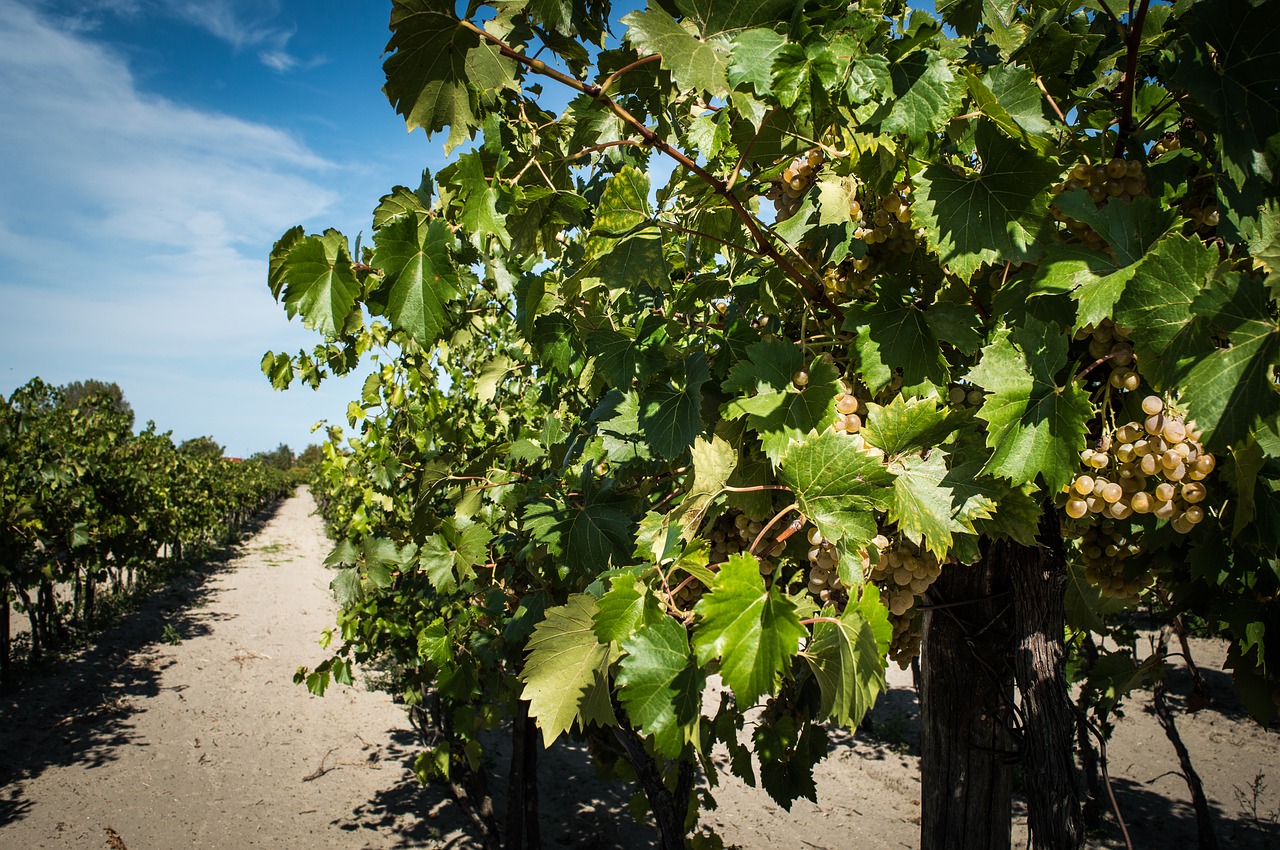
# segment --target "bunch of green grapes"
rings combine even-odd
[[[798,211],[804,195],[812,186],[821,167],[825,161],[825,157],[820,149],[813,149],[794,158],[784,170],[779,180],[772,183],[765,196],[774,203],[777,221],[783,221],[790,218]]]
[[[1077,163],[1069,174],[1068,179],[1052,188],[1053,195],[1074,191],[1086,191],[1097,206],[1102,206],[1113,199],[1126,200],[1147,195],[1146,178],[1141,162],[1116,157],[1104,164]],[[1088,247],[1104,251],[1107,246],[1100,236],[1088,225],[1067,215],[1055,205],[1051,209],[1056,219],[1062,223],[1069,234]]]
[[[856,448],[875,458],[883,459],[884,453],[881,449],[868,443],[862,433],[864,418],[868,412],[867,404],[870,400],[870,394],[860,387],[858,393],[846,382],[842,382],[843,392],[837,395],[833,401],[836,415],[832,428],[838,433],[850,438]]]
[[[866,577],[881,587],[893,630],[889,656],[904,669],[919,652],[920,629],[918,621],[921,610],[916,606],[919,599],[940,575],[943,565],[932,553],[899,536],[892,541],[880,534],[872,543],[878,553],[877,561],[867,570]]]
[[[858,296],[871,292],[872,276],[867,273],[872,265],[872,259],[869,254],[857,259],[847,259],[836,265],[830,267],[824,272],[823,281],[824,288],[828,296],[837,300],[848,295]]]
[[[714,567],[727,561],[731,555],[744,553],[763,529],[765,523],[750,518],[741,512],[731,511],[718,518],[707,535],[710,545],[709,565]],[[785,543],[775,541],[759,554],[761,574],[768,577],[775,571],[776,565],[769,559],[779,557],[785,548]]]
[[[1082,462],[1090,471],[1078,476],[1070,486],[1064,509],[1069,518],[1080,519],[1092,513],[1106,519],[1125,520],[1133,514],[1150,514],[1168,521],[1177,533],[1186,534],[1207,516],[1202,504],[1207,494],[1203,481],[1216,467],[1215,457],[1203,448],[1198,428],[1167,408],[1160,397],[1152,395],[1143,400],[1142,409],[1146,416],[1143,422],[1132,421],[1121,426],[1097,449],[1086,449],[1081,455]]]
[[[848,597],[847,589],[840,578],[837,571],[838,554],[833,543],[823,537],[815,526],[808,531],[807,539],[809,546],[807,557],[809,564],[807,575],[807,589],[820,603],[833,605],[839,610],[843,610]],[[869,564],[869,559],[865,551],[861,552],[864,565]]]
[[[980,388],[957,384],[952,384],[948,389],[947,403],[954,409],[978,408],[984,403],[985,393]]]
[[[1153,147],[1150,154],[1151,158],[1154,159],[1172,151],[1179,150],[1182,146],[1179,134],[1175,132],[1165,132]]]
[[[1079,548],[1085,564],[1085,578],[1098,587],[1104,596],[1125,599],[1136,604],[1142,593],[1152,584],[1152,577],[1149,571],[1141,571],[1127,575],[1125,561],[1142,550],[1139,546],[1127,538],[1115,522],[1105,521],[1082,529],[1079,536]]]
[[[1142,379],[1138,372],[1133,368],[1134,362],[1133,344],[1129,337],[1130,329],[1114,324],[1110,318],[1104,318],[1097,325],[1087,324],[1077,331],[1074,337],[1076,341],[1088,340],[1088,356],[1098,359],[1107,358],[1111,371],[1108,380],[1109,385],[1117,390],[1134,391],[1141,387]]]

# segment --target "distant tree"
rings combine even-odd
[[[277,448],[269,452],[257,452],[251,458],[260,461],[268,466],[283,470],[290,470],[294,465],[294,454],[287,444],[281,443]]]
[[[296,458],[295,465],[301,467],[312,467],[317,465],[322,461],[324,456],[322,446],[318,444],[310,444]]]
[[[225,449],[211,437],[202,436],[183,441],[179,447],[182,452],[199,456],[207,456],[215,458],[222,458]]]
[[[61,387],[63,406],[72,409],[78,408],[94,400],[107,398],[111,407],[128,418],[129,428],[133,428],[134,412],[125,397],[123,391],[117,383],[88,379],[89,380],[72,382]]]

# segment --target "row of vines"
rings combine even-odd
[[[101,587],[114,596],[147,579],[165,556],[176,561],[237,533],[251,516],[293,489],[290,474],[258,462],[232,462],[209,440],[194,440],[179,446],[152,424],[135,435],[132,412],[105,394],[68,400],[60,390],[36,378],[0,401],[0,661],[5,679],[11,674],[10,617],[14,601],[29,620],[24,656],[32,664],[94,622]]]
[[[1082,847],[1086,797],[1102,792],[1075,764],[1128,689],[1161,677],[1164,649],[1142,663],[1119,636],[1138,605],[1182,639],[1191,620],[1231,642],[1228,663],[1246,705],[1265,724],[1280,704],[1280,333],[1274,265],[1280,252],[1280,16],[1255,0],[939,2],[935,14],[892,0],[656,0],[617,19],[606,2],[394,0],[384,92],[410,128],[446,134],[447,166],[385,196],[373,213],[372,248],[335,231],[289,230],[271,252],[269,287],[287,310],[326,338],[313,352],[265,355],[262,369],[278,388],[376,365],[349,413],[355,435],[328,443],[317,490],[339,542],[331,558],[341,610],[332,658],[298,674],[316,692],[370,661],[390,668],[424,740],[419,775],[448,782],[488,847],[537,846],[537,751],[564,735],[585,736],[602,767],[635,778],[667,848],[715,845],[697,819],[716,791],[716,751],[782,805],[818,794],[811,768],[828,753],[830,724],[855,727],[883,689],[887,663],[921,665],[923,847],[1008,848],[1014,768],[1021,768],[1035,847]],[[505,823],[494,812],[486,741],[500,728],[512,736]]]

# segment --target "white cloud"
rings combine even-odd
[[[165,383],[132,391],[145,394],[147,411],[164,428],[199,422],[221,423],[215,434],[222,442],[250,445],[256,424],[231,401],[231,388],[262,382],[253,403],[271,421],[269,387],[256,368],[265,349],[311,347],[318,339],[286,318],[265,287],[266,259],[271,240],[297,222],[334,216],[339,197],[320,183],[337,168],[280,129],[194,108],[140,92],[124,59],[81,35],[56,26],[13,0],[0,2],[0,160],[5,163],[5,189],[0,195],[0,297],[6,319],[0,338],[0,393],[38,374],[58,383],[90,377],[113,381],[153,370]],[[346,388],[328,398],[329,416],[341,415]],[[280,410],[305,406],[294,391],[280,398]],[[215,430],[192,424],[183,431]]]

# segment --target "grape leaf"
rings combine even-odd
[[[285,308],[289,316],[301,315],[306,326],[320,332],[330,339],[335,339],[354,306],[359,287],[348,251],[346,237],[335,230],[328,230],[322,235],[312,235],[293,242],[284,258],[279,261],[274,278],[282,289]],[[290,232],[282,242],[291,241]]]
[[[746,83],[752,85],[757,93],[766,96],[772,94],[772,77],[770,70],[777,55],[787,39],[772,30],[760,28],[748,30],[737,35],[733,43],[731,59],[727,71],[728,82],[736,88]]]
[[[1068,484],[1079,466],[1078,452],[1085,446],[1085,424],[1094,415],[1087,392],[1069,377],[1066,386],[1059,385],[1055,376],[1067,363],[1067,339],[1054,328],[1030,319],[1022,328],[998,330],[992,343],[983,349],[981,360],[968,377],[988,392],[977,417],[988,423],[987,444],[993,451],[985,471],[1023,485],[1042,479],[1052,492]]]
[[[891,504],[893,476],[879,461],[854,445],[855,441],[833,430],[827,430],[791,445],[781,458],[779,479],[794,490],[799,509],[818,529],[824,538],[845,543],[853,549],[863,546],[878,533],[874,511],[886,511]]]
[[[1087,224],[1103,239],[1114,254],[1116,263],[1121,268],[1140,261],[1145,254],[1177,221],[1176,212],[1163,206],[1153,198],[1139,197],[1127,201],[1113,201],[1098,207],[1086,191],[1077,190],[1061,193],[1054,201],[1055,205],[1065,213]]]
[[[864,373],[891,374],[891,370],[901,368],[904,384],[913,385],[927,381],[944,386],[950,377],[948,364],[941,347],[926,319],[926,313],[912,301],[903,302],[893,293],[887,293],[874,305],[852,305],[847,309],[843,329],[857,332],[855,341]]]
[[[376,233],[374,262],[383,269],[385,276],[383,287],[389,290],[387,300],[389,317],[396,328],[405,332],[423,347],[429,348],[443,335],[448,323],[448,304],[460,298],[465,276],[470,279],[471,273],[461,271],[454,261],[451,250],[453,236],[446,224],[438,219],[421,219],[415,216],[407,216],[394,221]]]
[[[592,332],[589,339],[589,351],[598,357],[598,367],[613,386],[623,390],[630,389],[633,379],[650,377],[666,360],[661,348],[668,340],[665,323],[661,317],[650,315],[644,319],[634,331],[628,328],[617,330],[605,328]]]
[[[639,424],[646,439],[658,454],[672,461],[681,456],[703,430],[701,417],[702,385],[709,379],[709,370],[705,355],[696,351],[685,360],[682,379],[647,386],[640,394]]]
[[[593,619],[593,627],[596,635],[602,643],[621,642],[643,626],[653,624],[664,618],[657,599],[641,581],[631,574],[615,575],[611,580],[611,587],[598,601],[598,610]]]
[[[671,617],[663,616],[655,622],[642,628],[623,643],[625,654],[619,663],[620,671],[616,680],[621,701],[630,719],[645,734],[653,736],[656,750],[669,758],[677,758],[687,741],[696,735],[695,722],[700,716],[705,674],[692,660],[687,629]]]
[[[642,55],[661,54],[661,63],[682,88],[708,92],[715,96],[722,96],[728,93],[727,69],[729,49],[726,43],[717,41],[707,42],[694,37],[668,14],[658,8],[632,12],[623,17],[621,22],[627,26],[626,38]]]
[[[1049,137],[1051,126],[1044,116],[1042,108],[1042,95],[1034,83],[1034,75],[1027,69],[1012,65],[996,65],[981,77],[971,72],[965,72],[964,78],[975,105],[1007,135],[1044,157],[1054,156],[1055,146]]]
[[[891,467],[896,474],[893,484],[895,497],[887,515],[910,540],[925,547],[942,561],[952,548],[953,533],[976,535],[975,520],[990,519],[997,504],[977,491],[960,492],[953,485],[942,450],[934,450],[925,458],[911,456]]]
[[[579,506],[573,505],[558,507],[548,502],[533,502],[524,509],[525,523],[536,539],[548,546],[549,551],[562,557],[567,568],[595,574],[611,565],[625,564],[632,548],[632,521],[622,507],[625,503],[613,498],[598,496],[596,500]]]
[[[892,92],[886,92],[882,107],[867,122],[879,125],[880,132],[887,135],[903,134],[913,141],[920,141],[943,125],[952,115],[961,90],[945,58],[932,50],[922,49],[911,52],[889,66]]]
[[[840,391],[839,374],[835,367],[820,359],[815,359],[809,369],[809,382],[803,391],[791,385],[791,373],[787,373],[781,392],[772,389],[781,378],[781,363],[760,364],[754,359],[766,350],[752,345],[748,350],[752,357],[752,366],[734,370],[725,386],[739,386],[755,377],[758,386],[770,388],[753,397],[736,399],[723,407],[723,415],[730,420],[747,414],[750,426],[759,433],[766,454],[775,464],[791,443],[812,432],[824,429],[834,421],[835,411],[832,403]]]
[[[1142,375],[1157,389],[1166,390],[1184,382],[1187,359],[1202,356],[1212,348],[1203,325],[1195,320],[1192,304],[1216,270],[1218,261],[1217,251],[1196,239],[1190,239],[1174,233],[1161,240],[1137,266],[1115,308],[1115,321],[1132,329],[1132,336]]]
[[[766,588],[759,572],[759,563],[753,556],[734,554],[721,568],[710,591],[695,606],[696,621],[693,640],[698,663],[705,666],[714,659],[720,659],[720,673],[742,708],[754,704],[760,695],[772,692],[807,631],[800,623],[794,605],[788,598]]]
[[[1204,432],[1205,443],[1219,450],[1242,439],[1262,422],[1273,421],[1280,411],[1280,396],[1275,385],[1275,374],[1280,358],[1280,330],[1264,280],[1234,271],[1209,287],[1191,303],[1191,314],[1198,316],[1229,342],[1229,346],[1215,348],[1196,361],[1179,382],[1188,414]]]
[[[1033,261],[1041,257],[1050,231],[1046,191],[1058,175],[1058,167],[999,134],[992,125],[983,121],[975,134],[976,152],[983,165],[978,176],[960,175],[946,165],[934,164],[921,171],[914,181],[917,189],[913,207],[913,222],[924,229],[928,245],[955,274],[967,279],[984,263]]]
[[[471,89],[494,90],[514,85],[514,61],[502,56],[498,48],[462,26],[453,11],[453,4],[437,0],[393,0],[390,24],[392,36],[385,50],[392,55],[383,63],[387,81],[384,91],[397,112],[404,117],[409,131],[421,127],[430,135],[446,127],[450,128],[446,152],[467,139],[480,123],[473,110]]]
[[[683,526],[686,539],[696,535],[706,511],[717,495],[721,492],[738,465],[738,449],[717,434],[709,440],[700,437],[694,441],[691,453],[691,482],[679,508],[672,512],[671,519]]]
[[[821,696],[821,714],[850,729],[855,728],[874,703],[878,695],[885,690],[885,655],[881,652],[873,627],[864,620],[858,607],[850,604],[835,623],[825,619],[814,624],[813,636],[807,646],[806,659],[819,685]]]
[[[608,706],[608,669],[613,659],[608,645],[600,643],[593,630],[593,619],[598,610],[596,599],[586,594],[573,594],[564,605],[548,609],[544,619],[536,625],[527,645],[527,656],[519,677],[524,683],[522,698],[530,702],[530,713],[543,733],[544,746],[549,747],[562,732],[567,732],[577,720],[583,729],[589,721],[581,716],[580,707],[588,701],[598,702],[600,696],[591,692],[603,690]],[[610,710],[606,722],[617,723]]]
[[[906,454],[918,453],[942,444],[959,426],[962,419],[946,408],[939,409],[936,398],[906,399],[899,394],[886,405],[870,404],[862,433],[867,442],[880,449],[890,458]]]
[[[625,166],[605,184],[591,232],[617,236],[625,235],[652,219],[652,211],[649,202],[649,180],[647,175],[633,166]]]

